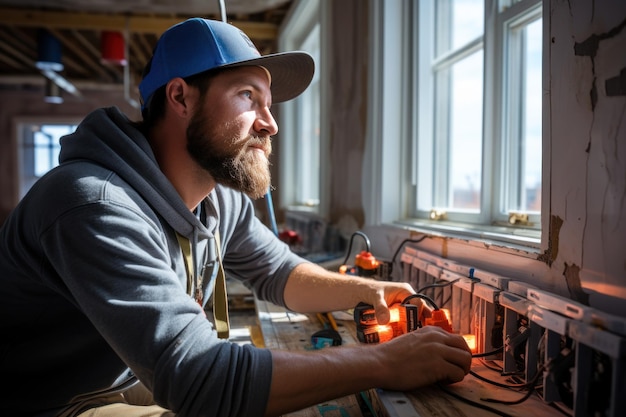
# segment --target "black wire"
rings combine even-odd
[[[474,377],[489,384],[503,388],[515,389],[518,388],[529,388],[529,383],[517,384],[507,384],[498,382],[485,377],[471,370],[468,372]]]
[[[426,300],[433,308],[435,310],[439,310],[439,308],[435,302],[429,297],[423,294],[415,293],[417,294],[414,294],[410,295],[403,300],[402,304],[406,304],[408,301],[414,298],[418,298]]]
[[[447,299],[441,304],[442,306],[442,307],[446,305],[451,301],[452,297],[452,295],[449,295]]]
[[[392,264],[395,263],[396,258],[399,253],[401,249],[405,244],[410,242],[413,243],[418,243],[422,241],[426,238],[431,236],[425,235],[417,239],[406,239],[401,242],[393,256],[391,262]]]
[[[513,417],[512,415],[484,404],[479,403],[464,397],[448,389],[443,385],[439,384],[439,388],[444,392],[449,395],[455,398],[472,406],[485,410],[502,417]]]
[[[416,292],[418,293],[422,293],[426,290],[432,288],[439,288],[449,286],[460,280],[460,278],[450,281],[446,281],[442,283],[437,283],[428,285],[421,288]]]
[[[519,399],[510,401],[493,398],[481,398],[481,401],[509,405],[516,405],[521,403],[529,399],[531,395],[535,392],[535,386],[540,376],[542,377],[543,369],[539,369],[536,374],[531,381],[527,383],[529,389],[525,395]]]
[[[503,348],[504,347],[500,347],[500,348],[493,350],[494,351],[480,353],[472,354],[473,359],[474,358],[477,358],[495,355],[502,352]]]
[[[524,396],[517,400],[510,401],[502,400],[495,398],[481,398],[482,401],[501,404],[508,405],[517,405],[529,399],[532,394],[533,394],[535,390],[534,386],[530,386],[527,392]]]
[[[346,257],[343,262],[343,265],[347,265],[348,260],[350,256],[352,250],[352,246],[354,238],[356,235],[360,235],[365,241],[366,247],[366,251],[370,253],[370,241],[366,234],[360,231],[358,231],[353,233],[350,239],[349,244],[348,250],[346,254]]]

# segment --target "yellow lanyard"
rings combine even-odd
[[[214,320],[219,339],[228,339],[229,335],[229,318],[225,274],[221,259],[221,247],[219,231],[216,231],[215,236],[217,252],[218,270],[214,286],[213,309]],[[195,271],[191,249],[191,242],[186,238],[180,234],[176,233],[179,244],[181,248],[187,273],[187,293],[192,296]],[[202,306],[203,302],[202,283],[202,276],[199,274],[196,279],[195,292],[195,300]]]

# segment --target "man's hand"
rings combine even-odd
[[[382,370],[381,380],[377,387],[400,391],[411,390],[438,382],[447,383],[461,382],[470,369],[472,358],[470,350],[462,336],[449,333],[436,326],[426,326],[376,346],[377,353],[381,362],[380,370]]]
[[[368,280],[372,288],[371,299],[362,301],[372,305],[374,307],[377,320],[379,324],[388,324],[390,317],[388,307],[394,304],[403,302],[408,297],[416,293],[408,283],[390,282]],[[418,306],[418,317],[423,323],[425,318],[431,316],[431,307],[426,305],[420,298],[411,298],[408,303]]]

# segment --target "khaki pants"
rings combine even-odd
[[[164,417],[176,417],[176,414],[171,411],[154,404],[152,395],[142,384],[138,383],[123,393],[113,395],[105,397],[95,398],[82,402],[61,415],[63,417]],[[81,413],[80,410],[86,410]]]

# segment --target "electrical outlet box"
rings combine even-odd
[[[403,276],[416,290],[421,289],[442,307],[449,308],[453,332],[463,334],[473,333],[476,337],[476,351],[481,353],[494,351],[503,346],[502,355],[493,355],[484,359],[502,362],[501,376],[510,376],[521,382],[532,383],[544,402],[562,410],[564,414],[574,417],[626,417],[626,318],[615,316],[538,288],[533,285],[446,259],[412,248],[410,257],[402,257]]]
[[[504,291],[498,295],[499,304],[504,308],[504,327],[503,332],[504,340],[503,363],[503,374],[508,375],[525,375],[526,369],[526,358],[527,342],[530,335],[530,326],[528,318],[528,310],[530,303],[526,298],[510,292]]]
[[[571,321],[568,333],[571,338],[577,342],[574,384],[576,391],[573,407],[576,416],[584,416],[588,415],[597,416],[617,417],[626,415],[626,338],[582,322]]]

